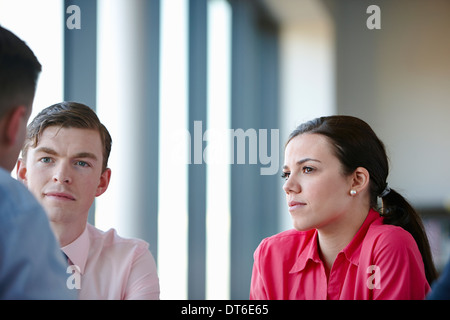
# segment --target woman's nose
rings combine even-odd
[[[292,178],[294,177],[289,176],[285,182],[283,186],[283,188],[286,194],[288,194],[292,192],[297,193],[298,193],[301,191],[301,187],[298,181]]]

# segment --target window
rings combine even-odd
[[[39,111],[46,107],[63,100],[63,29],[62,27],[64,19],[63,14],[63,1],[55,0],[40,1],[26,0],[0,0],[0,24],[5,28],[9,30],[25,41],[34,53],[42,66],[42,71],[38,80],[37,88],[30,120],[34,118]],[[45,41],[43,41],[43,35],[45,35]]]
[[[206,251],[206,299],[230,299],[230,165],[222,159],[230,159],[231,146],[226,132],[231,127],[230,112],[231,35],[231,8],[226,0],[210,0],[208,6],[208,106],[207,110],[208,116],[208,124],[209,142],[221,147],[221,153],[212,154],[207,166],[207,189],[206,234],[207,240]]]
[[[187,161],[188,157],[187,128],[187,92],[188,88],[187,79],[187,60],[188,40],[187,29],[188,19],[187,0],[172,0],[170,1],[161,1],[160,22],[160,123],[159,164],[159,192],[158,233],[158,270],[161,289],[161,299],[187,299],[187,244]]]

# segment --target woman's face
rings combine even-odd
[[[324,135],[307,133],[296,136],[287,144],[285,151],[285,163],[283,167],[283,175],[286,179],[283,188],[286,193],[286,199],[295,229],[303,231],[313,229],[320,229],[336,222],[349,210],[352,202],[350,192],[352,185],[352,177],[343,175],[342,165],[333,152],[333,147]]]

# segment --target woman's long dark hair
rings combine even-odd
[[[350,116],[330,116],[317,118],[298,126],[290,135],[286,144],[295,137],[304,133],[314,133],[326,136],[334,147],[335,154],[343,166],[344,174],[351,174],[359,167],[364,167],[370,173],[370,204],[373,209],[378,210],[384,218],[384,223],[399,226],[406,230],[414,237],[423,259],[427,281],[430,285],[438,276],[433,261],[429,242],[423,224],[419,215],[406,199],[393,189],[388,192],[387,178],[389,171],[388,159],[383,142],[377,136],[370,126],[361,119]],[[382,194],[382,208],[378,208],[378,198]]]

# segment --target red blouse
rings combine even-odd
[[[414,239],[408,231],[396,226],[383,224],[383,219],[375,210],[370,210],[363,224],[350,243],[338,254],[330,272],[328,281],[323,263],[319,257],[317,239],[318,234],[316,229],[302,232],[294,230],[286,231],[265,239],[260,244],[255,252],[250,294],[250,299],[358,299],[362,300],[383,299],[424,299],[430,288],[425,276],[423,260]]]

